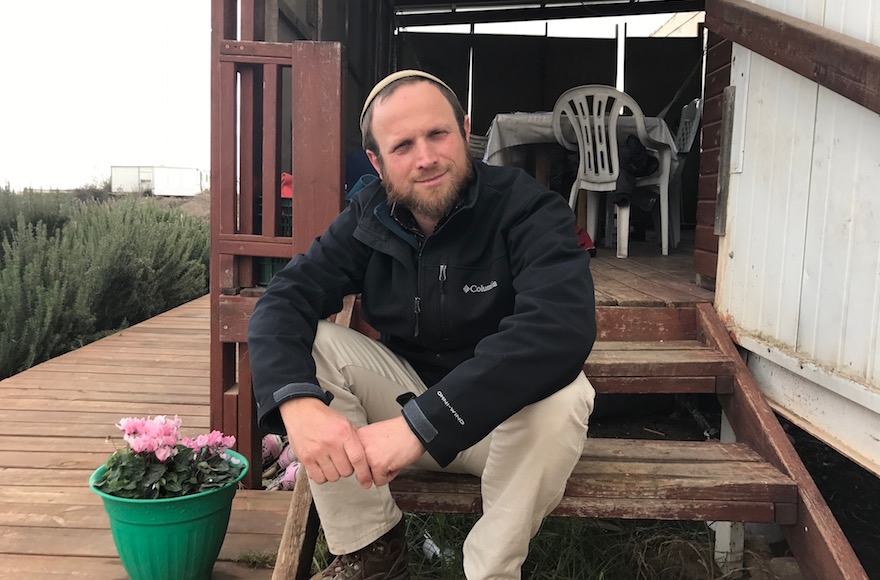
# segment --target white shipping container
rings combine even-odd
[[[112,166],[111,171],[111,190],[116,193],[148,193],[159,196],[195,196],[206,188],[202,173],[199,169],[157,166]]]

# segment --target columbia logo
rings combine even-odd
[[[464,293],[480,293],[487,292],[497,287],[498,285],[497,281],[493,280],[491,283],[483,285],[465,285],[463,288]]]

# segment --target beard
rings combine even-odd
[[[414,214],[438,221],[444,217],[452,209],[463,192],[474,178],[474,171],[469,149],[466,142],[462,156],[454,161],[448,170],[449,178],[445,184],[427,188],[407,181],[383,180],[389,202],[401,204]]]

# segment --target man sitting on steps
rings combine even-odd
[[[451,89],[438,78],[420,71],[399,71],[382,80],[369,94],[360,117],[364,148],[381,179],[364,187],[304,255],[297,255],[270,283],[250,318],[248,344],[260,425],[264,430],[287,435],[310,480],[312,494],[334,562],[313,578],[408,579],[403,517],[387,486],[404,467],[437,470],[481,476],[483,514],[469,533],[463,547],[465,575],[471,579],[519,578],[531,538],[561,499],[567,481],[582,452],[595,392],[581,370],[597,334],[589,253],[578,247],[573,215],[565,199],[515,168],[493,167],[472,160],[467,143],[471,124]],[[340,310],[344,295],[361,293],[364,319],[382,334],[380,342],[322,319]]]

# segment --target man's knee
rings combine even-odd
[[[558,438],[569,432],[586,433],[589,419],[594,404],[595,392],[591,384],[581,372],[574,381],[552,395],[525,408],[511,419],[516,420],[518,414],[522,416],[523,427],[534,433],[534,437],[553,439]]]

